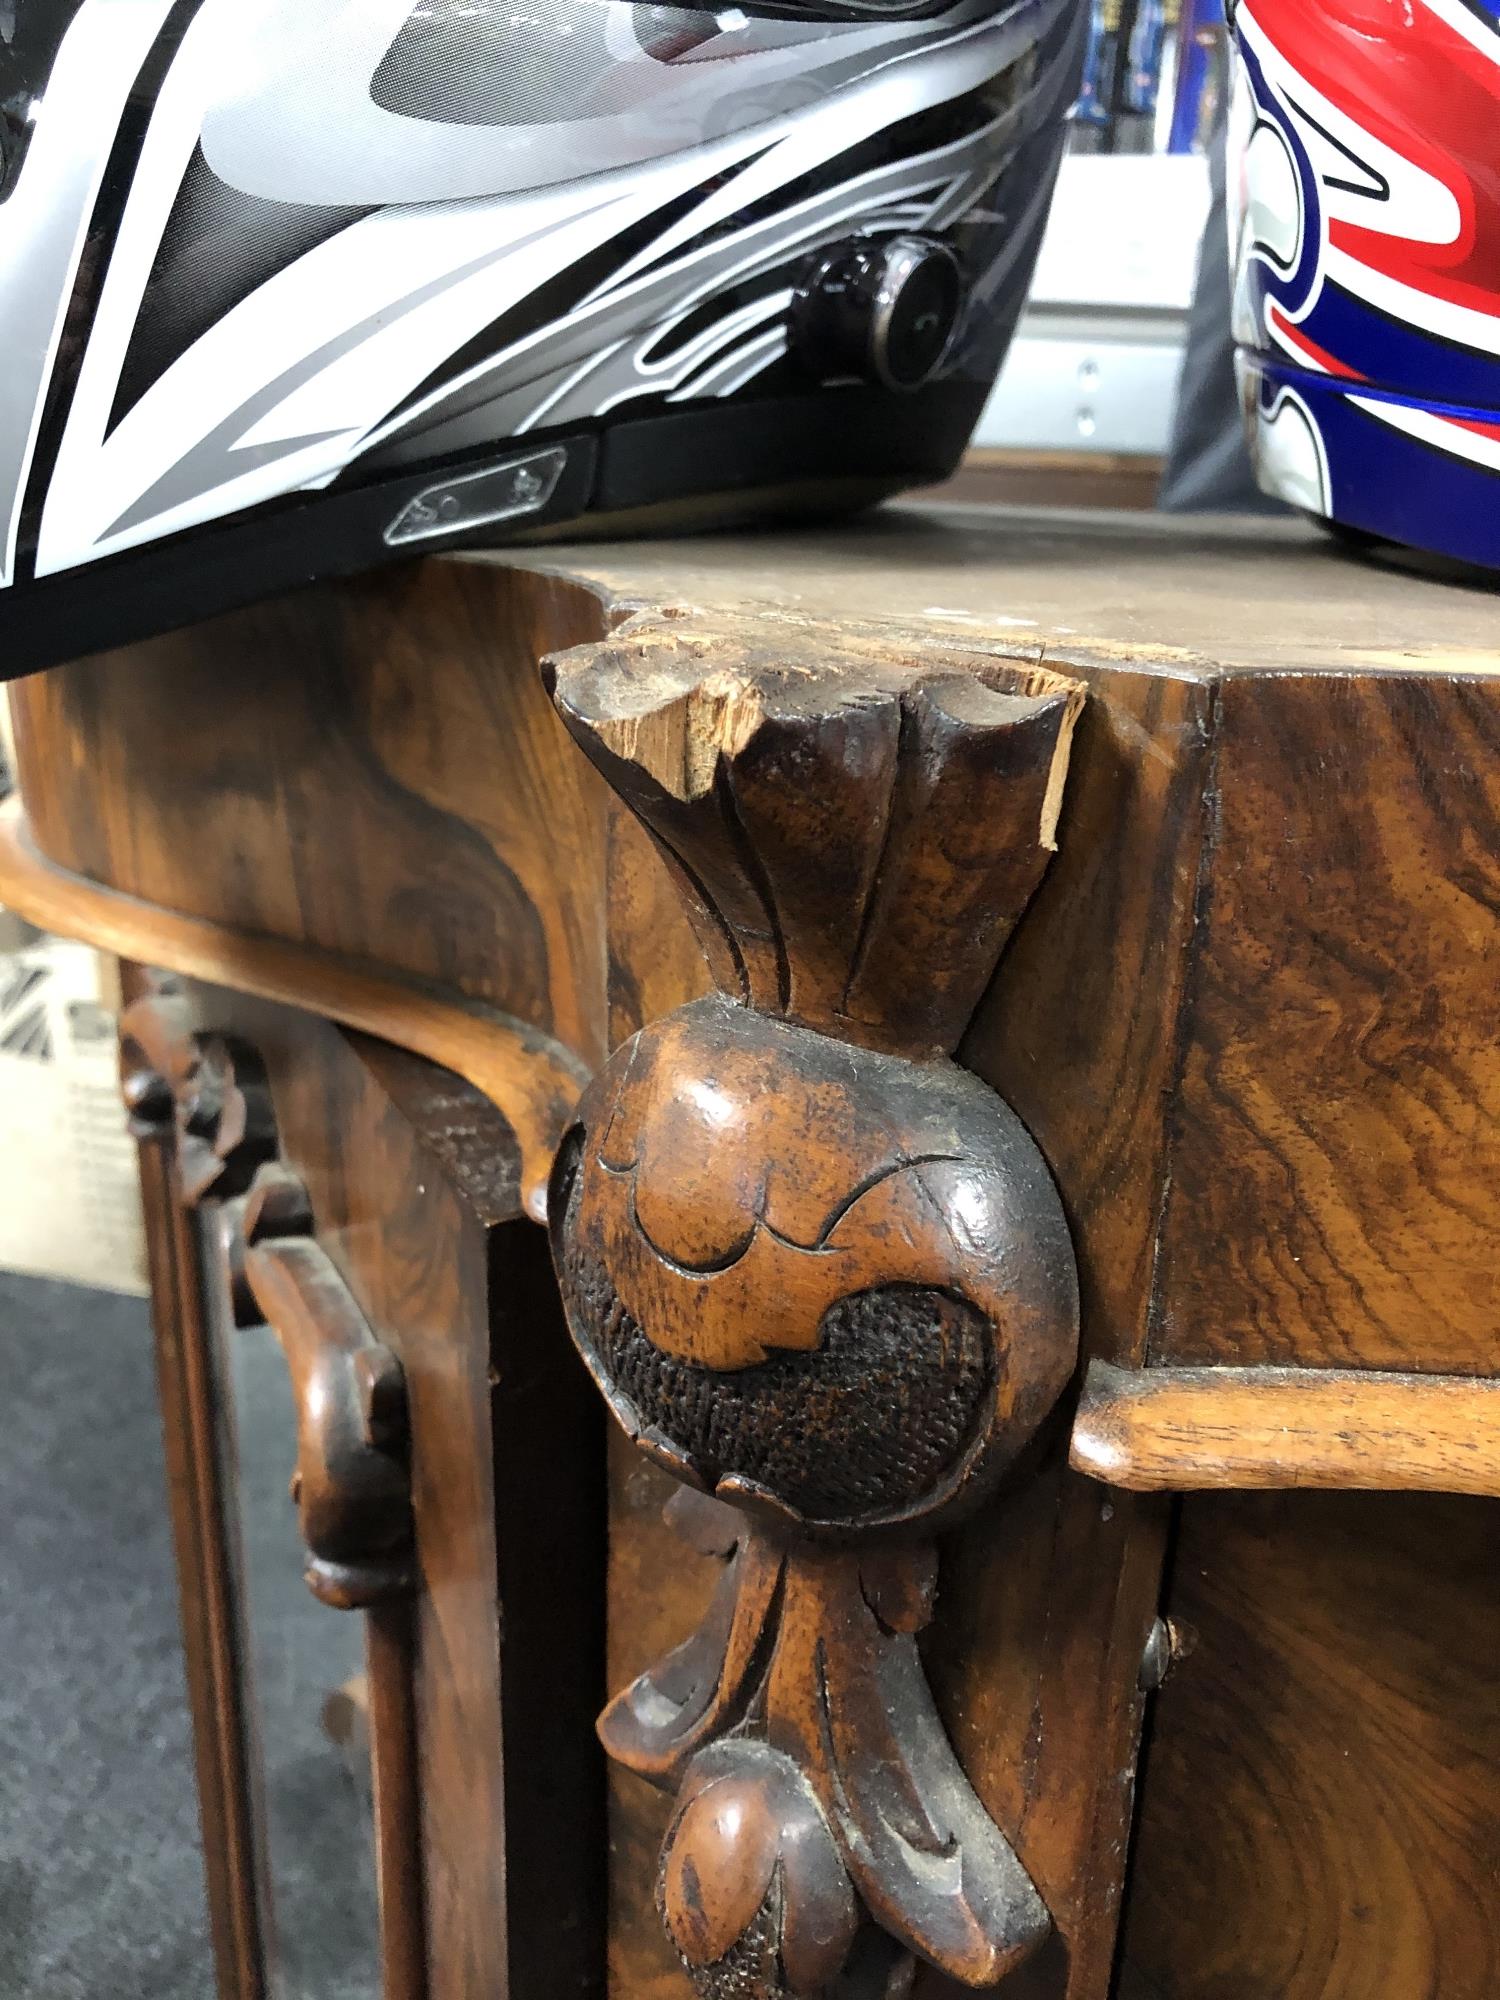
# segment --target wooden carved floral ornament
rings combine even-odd
[[[729,1564],[703,1629],[609,1706],[600,1728],[609,1755],[676,1796],[658,1893],[670,1937],[705,2000],[879,2000],[906,1992],[918,1958],[975,1987],[992,1986],[1038,1946],[1050,1919],[1020,1860],[968,1785],[936,1712],[916,1646],[934,1611],[935,1533],[984,1499],[1042,1425],[1074,1372],[1078,1345],[1076,1269],[1060,1200],[1037,1148],[1008,1108],[950,1057],[1048,863],[1080,689],[1039,667],[925,651],[915,660],[874,636],[823,645],[803,627],[766,623],[758,642],[700,625],[627,626],[611,641],[552,662],[555,698],[568,728],[654,837],[686,897],[719,989],[623,1047],[586,1095],[553,1174],[551,1230],[573,1334],[612,1411],[641,1449],[684,1484],[672,1513],[685,1535]]]

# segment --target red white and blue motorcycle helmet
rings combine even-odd
[[[748,0],[660,5],[624,0],[0,0],[0,678],[385,556],[534,533],[846,505],[947,475],[967,444],[1023,304],[1082,61],[1086,0]]]
[[[1238,367],[1252,454],[1264,489],[1346,531],[1480,565],[1500,566],[1500,0],[1235,0],[1237,63],[1231,112],[1229,190]]]

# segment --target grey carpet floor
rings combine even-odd
[[[0,2000],[211,2000],[213,1984],[151,1338],[144,1304],[85,1290],[0,1275]],[[323,1730],[323,1701],[362,1666],[361,1622],[319,1607],[301,1584],[302,1552],[286,1487],[295,1447],[295,1413],[285,1366],[271,1335],[222,1331],[229,1363],[223,1390],[240,1501],[236,1521],[258,1724],[256,1744],[277,1935],[273,1953],[276,2000],[372,2000],[379,1988],[367,1765],[353,1768]]]
[[[213,1987],[152,1356],[145,1309],[139,1302],[0,1274],[0,2000],[207,2000]]]

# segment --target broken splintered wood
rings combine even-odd
[[[556,702],[574,736],[648,828],[677,876],[721,990],[753,1007],[911,1054],[955,1047],[1008,939],[1039,884],[1053,849],[1083,688],[1037,663],[932,647],[919,636],[826,630],[787,620],[746,620],[729,627],[704,622],[631,623],[605,642],[550,661]]]

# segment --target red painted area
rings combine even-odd
[[[1500,442],[1500,421],[1489,421],[1477,419],[1453,417],[1449,419],[1456,427],[1493,441]]]
[[[1378,273],[1456,306],[1500,317],[1500,38],[1493,57],[1448,25],[1422,0],[1249,0],[1254,17],[1295,70],[1359,126],[1452,191],[1462,218],[1455,242],[1422,244],[1343,221],[1329,221],[1329,242]]]

